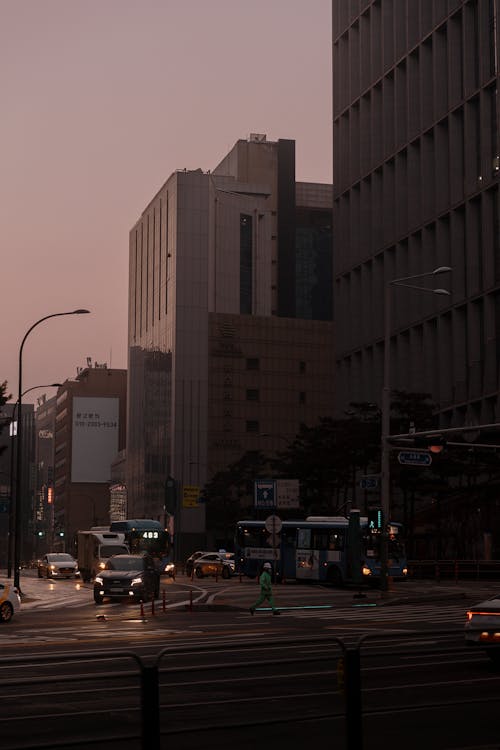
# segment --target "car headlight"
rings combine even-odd
[[[54,565],[50,565],[49,568],[50,566],[50,570],[54,571],[56,570],[56,566]]]
[[[363,565],[362,568],[362,574],[365,576],[370,576],[372,573],[371,569],[365,565]]]
[[[135,585],[142,584],[143,582],[143,580],[141,576],[134,578],[131,583],[131,585]]]
[[[167,572],[172,572],[174,569],[174,563],[170,562],[165,565],[164,571]]]
[[[408,573],[408,568],[406,567],[405,566],[402,570],[402,573],[405,577]]]
[[[99,565],[99,567],[102,571],[102,569],[106,569],[105,568],[106,563],[104,562],[100,562]]]
[[[100,576],[95,576],[94,582],[99,585],[103,585],[103,578]]]

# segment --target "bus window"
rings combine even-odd
[[[307,529],[297,528],[297,549],[311,549],[311,529]]]
[[[344,534],[343,530],[333,530],[329,532],[328,549],[334,551],[342,551],[344,547]]]
[[[329,543],[329,536],[328,531],[324,530],[322,531],[318,530],[314,530],[313,533],[312,548],[316,550],[327,550]]]

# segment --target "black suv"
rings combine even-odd
[[[109,558],[104,569],[97,574],[94,580],[94,602],[102,605],[104,598],[116,599],[132,599],[138,601],[152,600],[159,597],[160,585],[160,575],[156,568],[153,558],[148,555],[128,555],[122,554]]]

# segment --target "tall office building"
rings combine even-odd
[[[336,337],[336,391],[340,411],[350,401],[381,401],[384,346],[384,299],[390,299],[390,386],[394,389],[430,393],[438,407],[442,427],[500,422],[499,383],[500,345],[500,294],[498,78],[499,25],[497,0],[333,0],[334,286]],[[418,286],[448,288],[452,296],[442,296],[389,284],[394,279],[428,273],[439,266],[450,266],[453,273],[435,277],[427,276],[407,282]]]
[[[205,511],[197,501],[204,483],[214,474],[250,450],[277,451],[286,437],[293,438],[302,424],[312,425],[333,411],[332,252],[331,247],[331,185],[295,182],[295,142],[287,140],[268,141],[265,135],[254,134],[247,140],[240,140],[210,174],[199,170],[174,172],[152,200],[130,232],[127,490],[130,517],[175,518],[179,556],[206,543]],[[178,492],[175,504],[165,490],[167,477],[174,481]]]

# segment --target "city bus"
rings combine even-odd
[[[368,584],[380,582],[380,556],[381,532],[370,531],[367,517],[359,517],[358,532],[346,517],[309,516],[305,519],[283,521],[276,546],[271,548],[272,535],[266,530],[264,521],[246,520],[237,522],[235,536],[235,556],[238,567],[242,574],[253,577],[259,574],[265,561],[270,562],[277,580],[288,580],[327,582],[337,586],[354,581],[353,571],[356,564],[361,573],[361,581]],[[397,579],[405,579],[407,575],[407,562],[401,524],[391,521],[388,525],[388,576]]]
[[[169,560],[170,550],[170,536],[168,532],[160,522],[156,520],[144,519],[129,519],[120,521],[112,521],[109,527],[110,531],[123,533],[131,554],[140,554],[144,552],[148,553],[160,563],[163,568]]]

